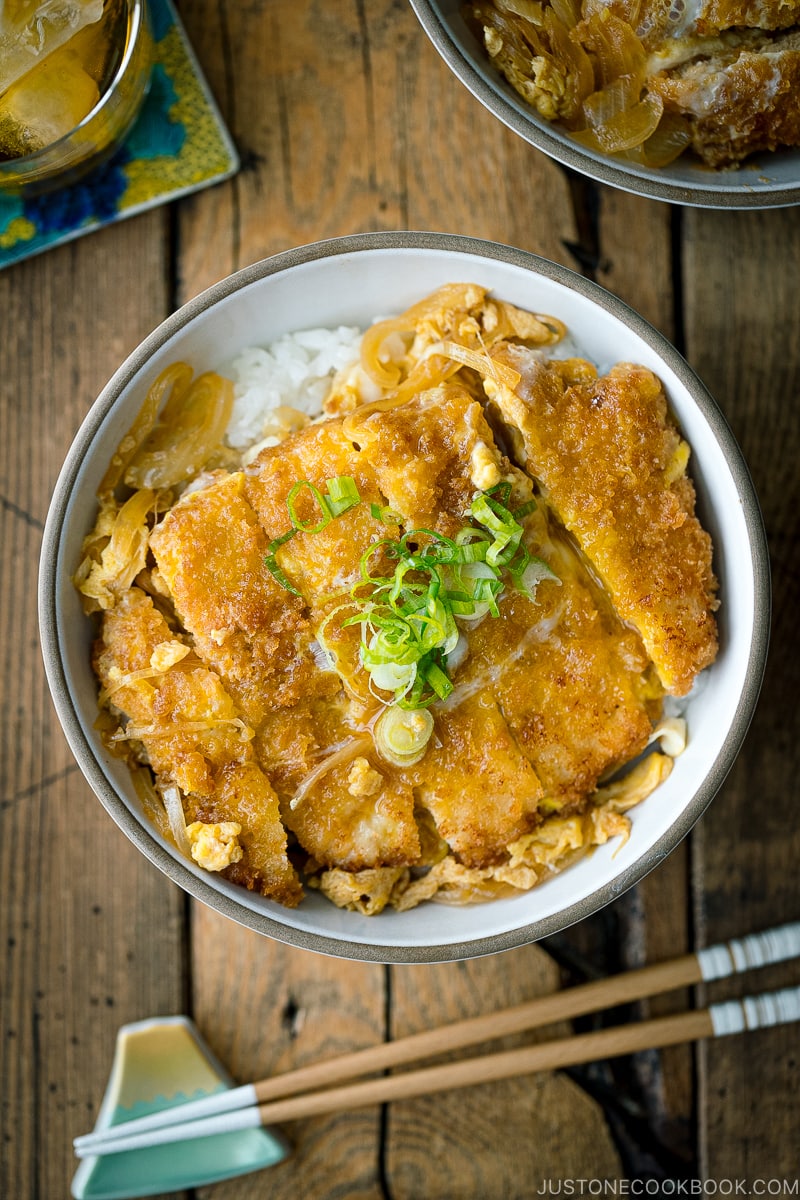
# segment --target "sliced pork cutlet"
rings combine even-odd
[[[685,470],[690,451],[668,416],[666,397],[659,379],[643,367],[619,363],[605,376],[570,385],[559,366],[522,347],[509,344],[497,350],[498,359],[518,372],[520,378],[515,390],[487,379],[486,391],[504,421],[517,432],[525,468],[539,483],[549,507],[575,539],[609,593],[622,620],[637,629],[667,693],[685,695],[698,673],[713,661],[717,651],[716,606],[711,540],[695,516],[695,489]]]
[[[543,790],[534,768],[520,749],[491,691],[486,687],[453,706],[446,705],[435,712],[435,732],[425,756],[413,773],[418,802],[431,813],[439,836],[445,840],[460,862],[471,867],[486,867],[502,861],[509,843],[531,830],[537,822],[538,804]]]
[[[712,168],[735,166],[753,153],[800,145],[800,32],[793,30],[777,34],[761,33],[742,41],[731,35],[728,45],[704,47],[700,42],[691,58],[668,70],[657,71],[648,78],[648,89],[663,99],[665,112],[684,115],[690,122],[693,151]]]
[[[287,838],[280,820],[277,795],[254,760],[249,733],[219,677],[191,652],[178,659],[176,647],[186,647],[173,633],[149,596],[136,587],[123,594],[116,606],[103,614],[100,637],[94,648],[94,667],[113,707],[131,719],[125,730],[143,749],[145,758],[162,784],[177,786],[183,794],[184,810],[188,821],[199,819],[198,810],[214,811],[213,821],[237,821],[241,826],[242,859],[222,872],[284,905],[296,905],[302,897],[302,888],[287,856]]]
[[[256,725],[271,708],[293,705],[313,687],[329,684],[320,679],[308,646],[313,636],[302,600],[289,593],[274,579],[266,565],[268,539],[245,495],[245,477],[241,472],[220,477],[181,498],[151,534],[150,543],[160,574],[173,599],[178,617],[192,638],[197,654],[219,674],[249,722]]]
[[[529,532],[528,548],[546,561],[558,578],[539,582],[533,600],[512,590],[500,601],[501,620],[483,619],[470,635],[469,654],[456,676],[451,702],[478,689],[487,689],[495,699],[516,743],[533,767],[543,789],[541,812],[581,807],[603,776],[640,752],[647,744],[660,704],[661,689],[648,672],[648,660],[638,634],[622,625],[589,577],[580,556],[567,541]]]
[[[513,484],[515,505],[531,499],[530,482],[499,452],[480,405],[466,389],[455,383],[423,392],[401,405],[366,415],[360,424],[350,423],[351,434],[369,457],[380,492],[403,521],[403,530],[429,529],[451,538],[470,521],[470,506],[475,495],[506,479]],[[521,753],[489,690],[469,696],[463,705],[434,706],[434,731],[423,759],[410,773],[420,805],[429,810],[441,836],[461,860],[478,866],[496,862],[509,842],[533,825],[542,786],[527,757]],[[462,626],[467,640],[473,633],[467,622]],[[500,618],[486,618],[494,624],[504,623],[502,606]]]

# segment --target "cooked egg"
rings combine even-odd
[[[238,822],[205,823],[197,821],[187,826],[187,833],[190,844],[192,859],[206,870],[218,872],[242,859],[243,851],[238,839],[243,829]]]

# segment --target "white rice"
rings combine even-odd
[[[334,376],[358,361],[361,331],[353,327],[341,326],[335,329],[312,329],[285,335],[266,348],[249,347],[241,351],[225,371],[234,381],[234,405],[226,436],[229,445],[238,450],[244,450],[262,442],[265,426],[276,408],[286,405],[313,418],[321,414],[323,401]],[[279,439],[270,439],[265,444],[276,443]]]

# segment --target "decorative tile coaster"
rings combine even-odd
[[[130,134],[111,158],[71,186],[36,197],[18,197],[0,192],[0,268],[102,227],[230,177],[239,169],[238,155],[217,108],[171,0],[150,0],[150,16],[155,46],[150,89]]]

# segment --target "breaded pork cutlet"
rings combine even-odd
[[[302,887],[287,856],[287,837],[279,815],[278,800],[269,780],[254,760],[250,742],[242,736],[242,722],[218,675],[201,662],[191,651],[177,658],[188,647],[177,638],[149,596],[135,586],[124,593],[115,607],[103,614],[100,637],[94,648],[94,668],[114,707],[132,719],[125,730],[143,749],[146,759],[162,783],[178,787],[185,796],[188,820],[239,822],[242,857],[222,871],[226,877],[290,907],[302,900]]]
[[[407,529],[432,529],[453,537],[463,528],[475,490],[492,486],[512,474],[523,501],[530,496],[530,485],[498,451],[480,404],[460,384],[428,389],[404,403],[383,411],[366,411],[348,423],[348,433],[360,448],[358,456],[369,462],[381,498],[404,519],[401,527],[384,526],[380,532],[363,531],[348,553],[358,559],[373,538],[399,537]],[[461,861],[473,866],[486,866],[499,860],[509,842],[535,826],[542,786],[531,763],[518,746],[489,688],[481,688],[468,702],[435,715],[435,735],[421,763],[397,773],[378,761],[381,774],[411,786],[417,804],[430,812],[438,831]]]
[[[533,599],[509,589],[497,619],[484,619],[469,630],[467,658],[453,671],[454,693],[436,717],[443,746],[430,749],[419,766],[420,794],[462,860],[476,866],[490,863],[503,845],[532,825],[541,794],[560,804],[577,802],[593,789],[604,772],[642,750],[652,729],[642,680],[647,663],[639,639],[610,612],[601,613],[585,567],[567,549],[553,543],[544,513],[539,507],[524,519],[526,547],[553,568],[554,578],[540,582]],[[430,525],[452,536],[462,527],[475,491],[506,481],[512,485],[515,505],[531,500],[532,482],[500,453],[479,404],[459,385],[430,390],[395,408],[365,417],[353,435],[366,446],[382,491],[413,526]],[[480,717],[484,727],[483,744],[475,731]]]
[[[166,585],[183,628],[192,636],[197,654],[218,673],[249,723],[256,725],[270,709],[295,703],[314,684],[314,662],[307,648],[312,636],[302,602],[285,591],[274,579],[265,564],[269,540],[245,494],[245,477],[240,471],[229,475],[222,473],[207,486],[185,494],[152,533],[150,543],[162,582]]]
[[[800,22],[800,0],[642,0],[636,7],[622,0],[584,0],[582,7],[583,18],[606,11],[623,20],[630,21],[646,48],[653,49],[669,39],[677,42],[694,37],[709,37],[722,31],[737,29],[779,30],[788,28]]]
[[[606,586],[622,619],[637,628],[666,691],[677,696],[687,694],[697,673],[712,662],[717,651],[715,580],[711,566],[712,542],[695,517],[695,491],[685,471],[690,451],[667,415],[667,401],[660,381],[644,367],[618,363],[606,376],[570,384],[567,370],[522,347],[507,344],[494,350],[494,357],[520,374],[516,390],[487,378],[485,385],[491,400],[514,433],[524,467],[539,483],[548,505],[574,538]]]
[[[665,112],[681,115],[689,121],[693,150],[707,164],[714,167],[734,166],[753,153],[800,145],[800,31],[773,34],[761,33],[742,41],[729,39],[729,45],[705,47],[701,40],[689,60],[667,71],[657,71],[648,81],[649,90],[663,99]]]

